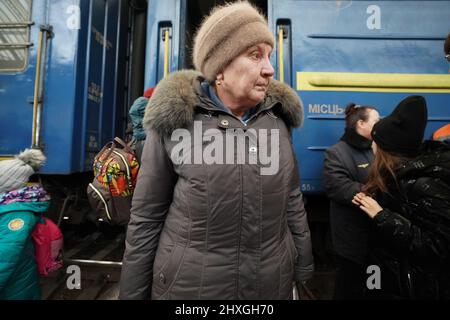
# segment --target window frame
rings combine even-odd
[[[34,44],[30,41],[31,33],[31,26],[35,24],[31,20],[32,14],[33,0],[22,0],[26,2],[27,6],[25,9],[27,13],[27,16],[25,16],[25,21],[0,21],[0,31],[13,29],[14,30],[20,30],[25,29],[25,38],[23,42],[17,42],[0,43],[0,51],[6,51],[11,53],[15,51],[20,52],[19,50],[23,50],[24,54],[24,58],[19,60],[24,63],[21,63],[20,67],[14,68],[2,68],[0,62],[0,73],[22,72],[27,68],[29,64],[30,48]],[[17,4],[21,3],[16,0],[10,0],[9,4],[10,3],[13,9],[17,9]],[[2,45],[11,45],[11,48],[6,47],[2,47]],[[17,47],[16,49],[14,46],[15,44]],[[10,11],[9,13],[14,12]]]

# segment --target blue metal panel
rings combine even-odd
[[[104,55],[103,59],[104,61],[102,75],[103,73],[103,82],[101,86],[103,92],[101,108],[100,137],[101,145],[103,145],[114,136],[114,119],[115,113],[112,111],[116,110],[114,105],[115,101],[115,79],[117,76],[117,71],[115,63],[117,52],[117,32],[119,3],[116,1],[107,1],[105,30],[103,33],[105,36]]]
[[[71,162],[71,172],[79,172],[84,171],[84,126],[83,126],[86,95],[85,84],[86,82],[88,50],[87,51],[90,28],[88,29],[90,13],[90,2],[87,0],[82,0],[79,2],[80,8],[80,28],[78,31],[78,37],[77,50],[74,62],[76,66],[75,83],[75,94],[74,107],[75,109],[73,121],[74,124],[72,132],[72,156],[70,160]]]
[[[127,103],[125,102],[126,96],[125,92],[126,84],[126,70],[124,66],[126,65],[126,54],[128,47],[128,4],[128,0],[119,0],[117,18],[116,46],[114,50],[116,53],[114,64],[114,68],[116,71],[114,74],[114,89],[112,95],[114,96],[113,107],[111,111],[115,116],[113,128],[113,135],[125,136],[126,124],[123,119],[128,117],[128,112]]]
[[[103,33],[105,26],[105,15],[106,5],[104,0],[91,0],[90,16],[88,28],[89,40],[88,39],[87,78],[84,86],[85,90],[84,113],[85,114],[83,131],[85,144],[84,149],[84,167],[87,171],[91,166],[95,155],[98,151],[101,144],[99,125],[100,121],[100,111],[103,93],[102,83],[103,59],[103,50],[104,48]]]
[[[124,13],[118,10],[125,10],[121,1],[113,0],[95,0],[90,3],[90,12],[88,26],[88,39],[86,65],[86,77],[84,85],[84,116],[82,133],[84,137],[84,146],[82,146],[82,171],[92,170],[93,159],[102,146],[108,141],[112,140],[116,134],[116,119],[122,116],[124,106],[122,101],[118,102],[115,96],[119,96],[117,79],[123,67],[123,61],[118,61],[120,54],[118,47],[120,41],[126,41],[117,37],[119,29],[119,19]]]
[[[181,7],[185,8],[185,0],[167,0],[165,1],[149,1],[148,9],[147,36],[145,76],[145,88],[151,87],[155,86],[162,77],[161,67],[164,62],[162,53],[164,49],[162,46],[162,40],[160,35],[161,27],[171,24],[172,28],[170,55],[169,72],[174,71],[179,69],[179,48],[181,30],[184,30],[183,18],[181,20]]]
[[[49,49],[43,57],[43,64],[42,125],[41,135],[43,149],[47,157],[47,161],[41,172],[51,174],[66,174],[91,170],[92,158],[103,144],[114,137],[117,114],[123,115],[123,103],[117,106],[118,73],[123,79],[123,72],[118,72],[119,68],[124,70],[122,61],[118,61],[120,55],[123,60],[123,49],[119,56],[118,42],[125,41],[126,32],[120,32],[123,39],[118,37],[117,30],[122,30],[117,18],[123,16],[126,5],[122,0],[49,0],[45,1],[33,1],[32,16],[33,25],[31,29],[30,41],[35,44],[30,49],[29,65],[24,71],[15,73],[0,73],[0,156],[14,154],[31,145],[32,115],[33,110],[32,102],[36,69],[36,57],[40,24],[53,26],[53,36],[49,42]],[[74,24],[69,21],[79,21]]]
[[[436,58],[442,56],[442,38],[448,33],[450,26],[450,1],[350,1],[350,5],[344,6],[345,1],[274,1],[272,5],[274,17],[290,17],[293,21],[294,51],[298,60],[296,71],[319,71],[374,72],[378,73],[389,72],[410,73],[440,73],[447,67],[444,59]],[[375,4],[380,10],[381,29],[368,30],[367,21],[370,16],[367,12],[368,7]]]
[[[30,38],[30,42],[34,44],[29,49],[29,54],[28,65],[23,71],[17,72],[0,73],[0,155],[9,155],[16,154],[31,145],[31,138],[33,111],[33,101],[36,66],[36,53],[38,48],[39,26],[46,23],[46,1],[33,1],[31,21],[36,23],[31,27]]]
[[[390,73],[443,74],[448,73],[448,64],[443,57],[443,40],[449,31],[450,11],[450,1],[288,1],[278,0],[268,2],[269,23],[275,32],[278,19],[292,20],[293,74],[299,71],[330,72]],[[425,135],[429,138],[434,130],[450,120],[450,95],[445,93],[413,93],[405,91],[397,93],[337,91],[305,91],[298,93],[304,102],[306,119],[302,128],[294,131],[294,147],[299,161],[302,180],[302,189],[306,192],[323,192],[322,177],[323,150],[337,142],[344,129],[343,114],[332,114],[338,108],[343,109],[349,101],[377,106],[383,116],[389,114],[399,101],[409,94],[422,94],[427,99],[429,110],[429,121]],[[368,29],[368,21],[372,13],[368,8],[374,4],[380,9],[381,29]],[[328,111],[323,114],[311,112],[315,105],[326,105]]]
[[[277,42],[275,43],[279,44],[278,40],[280,35],[280,31],[283,31],[283,64],[284,83],[285,83],[292,87],[293,85],[293,80],[294,74],[293,76],[292,59],[292,33],[291,22],[288,20],[277,20],[275,32],[276,32]],[[277,51],[276,55],[274,55],[276,58],[276,63],[274,66],[278,72],[276,76],[279,79],[279,75],[281,66],[279,65],[280,59],[280,51]]]
[[[68,11],[69,6],[78,6],[78,1],[66,0],[49,0],[47,24],[53,26],[53,36],[50,41],[50,47],[44,79],[42,133],[43,149],[47,157],[47,163],[41,171],[45,173],[69,173],[73,171],[72,159],[76,145],[73,145],[73,130],[77,125],[74,121],[76,111],[74,103],[76,91],[75,80],[76,66],[75,62],[78,40],[78,29],[68,25],[67,21],[74,12]]]
[[[80,147],[79,167],[77,171],[91,171],[94,156],[106,142],[112,140],[117,133],[117,119],[121,120],[124,106],[123,101],[116,98],[123,97],[123,93],[118,91],[122,84],[118,83],[118,76],[123,78],[122,69],[124,70],[123,54],[119,49],[120,44],[126,41],[126,33],[120,30],[127,27],[121,25],[123,18],[126,13],[124,2],[120,0],[99,0],[91,2],[84,1],[86,6],[85,11],[86,17],[84,41],[79,47],[79,55],[82,59],[78,65],[79,75],[77,85],[82,88],[77,97],[81,107],[80,111],[83,115],[78,131],[74,132],[74,138],[82,141]]]

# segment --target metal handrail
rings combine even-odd
[[[77,259],[64,259],[64,262],[69,265],[70,264],[79,264],[86,265],[103,266],[120,267],[122,266],[122,262],[110,261],[97,260]]]
[[[48,45],[48,41],[53,35],[53,27],[50,25],[41,25],[40,28],[38,44],[37,55],[36,68],[35,87],[33,101],[33,116],[32,139],[32,148],[40,148],[41,117],[42,101],[40,84],[41,86],[41,78],[42,60],[44,44],[44,33],[46,34],[45,39],[46,43],[45,47],[46,51],[45,54],[47,53]]]
[[[279,53],[278,59],[279,75],[279,81],[282,83],[284,83],[284,45],[283,41],[284,35],[284,30],[281,26],[279,29],[279,37],[278,41]]]
[[[32,25],[34,25],[34,22],[32,21],[27,21],[25,22],[20,22],[4,23],[0,23],[0,29],[21,28],[26,28]]]
[[[168,73],[169,69],[169,31],[167,28],[164,32],[164,77],[166,77]]]
[[[27,48],[33,46],[33,43],[19,43],[15,44],[9,43],[7,44],[0,44],[0,49],[7,48]]]
[[[33,116],[32,139],[32,147],[38,147],[39,138],[40,124],[38,120],[39,99],[40,87],[41,72],[42,58],[42,53],[44,34],[46,31],[41,29],[39,35],[37,55],[36,69],[35,84],[34,96],[33,101]]]

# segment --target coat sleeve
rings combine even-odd
[[[3,291],[11,276],[17,268],[23,254],[23,252],[30,237],[33,229],[36,223],[36,220],[31,212],[19,212],[15,213],[8,213],[0,216],[0,292]]]
[[[312,277],[314,270],[314,266],[310,233],[306,211],[304,207],[303,199],[300,187],[300,183],[297,162],[294,156],[295,166],[294,172],[292,172],[290,185],[291,189],[288,199],[287,208],[287,215],[288,225],[293,237],[298,256],[295,265],[295,270],[294,281],[305,281]]]
[[[327,195],[330,199],[345,205],[352,205],[351,201],[356,193],[361,192],[362,184],[353,180],[348,170],[343,163],[343,159],[340,159],[337,151],[333,149],[328,149],[325,153],[323,174],[325,191]]]
[[[136,188],[133,196],[131,214],[127,230],[126,243],[121,274],[119,299],[150,299],[153,276],[153,264],[160,234],[169,208],[172,201],[173,191],[177,178],[176,174],[173,169],[172,163],[166,152],[162,138],[155,132],[151,132],[145,142],[142,158],[142,165],[138,175]]]
[[[440,263],[444,261],[450,262],[450,212],[448,202],[446,202],[446,207],[443,207],[442,214],[447,216],[431,228],[424,228],[414,223],[410,220],[396,212],[392,211],[388,209],[384,209],[375,216],[374,220],[377,229],[383,238],[388,240],[399,252],[403,252],[416,259],[430,263]],[[436,200],[433,204],[437,205]]]

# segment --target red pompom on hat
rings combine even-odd
[[[155,89],[154,87],[150,87],[152,88],[148,88],[144,93],[143,96],[149,99],[150,99]]]

